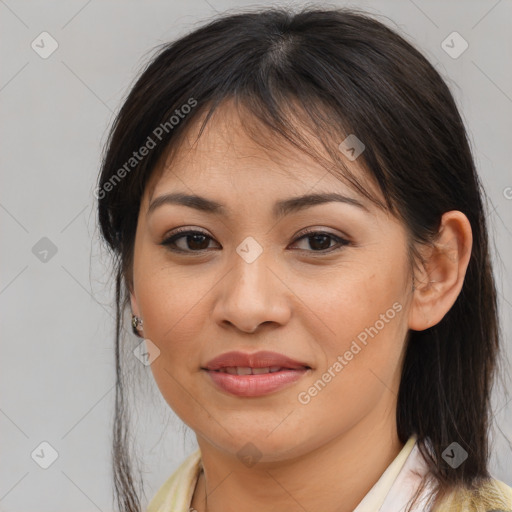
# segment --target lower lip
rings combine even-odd
[[[294,370],[288,369],[270,373],[253,375],[235,375],[217,371],[206,370],[215,384],[225,391],[234,395],[248,397],[261,396],[281,389],[299,380],[309,369]]]

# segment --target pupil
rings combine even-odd
[[[200,242],[201,238],[204,244],[205,235],[197,234],[193,234],[195,235],[189,235],[189,240],[190,238],[194,240],[192,243],[189,243],[189,248],[192,249],[203,249],[203,247],[201,247],[201,240]],[[197,242],[198,246],[194,244]]]
[[[324,239],[323,240],[324,242],[327,241],[327,244],[319,244],[324,246],[321,247],[315,247],[315,243],[312,244],[310,241],[310,245],[312,248],[316,248],[321,250],[329,248],[329,237],[325,235],[313,235],[309,238],[311,238],[316,241]]]

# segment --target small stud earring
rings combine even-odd
[[[143,328],[143,320],[135,315],[132,314],[132,329],[134,334],[140,337],[141,337],[140,333],[138,332],[141,332]]]

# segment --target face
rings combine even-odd
[[[144,320],[144,335],[161,351],[150,367],[165,401],[203,442],[233,455],[251,441],[267,461],[302,455],[371,422],[393,422],[404,347],[411,286],[405,227],[296,149],[284,146],[274,151],[264,149],[247,136],[237,115],[226,106],[211,119],[196,145],[189,145],[197,133],[192,131],[169,166],[150,180],[141,204],[134,248],[132,310]],[[231,350],[251,354],[267,350],[298,361],[304,369],[282,370],[275,375],[214,375],[205,368],[212,359]],[[199,196],[222,205],[220,210],[202,209],[158,199],[176,193]],[[336,193],[348,200],[290,204],[277,210],[278,203],[305,195]],[[355,161],[346,163],[361,177]],[[255,384],[244,384],[243,379],[252,379]]]

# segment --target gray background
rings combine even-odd
[[[0,275],[1,339],[2,344],[0,420],[1,436],[0,511],[112,511],[110,444],[114,392],[112,287],[108,255],[98,243],[93,192],[107,130],[130,85],[156,45],[183,35],[202,21],[226,10],[272,3],[222,0],[134,1],[77,0],[56,2],[0,0],[1,68],[0,74],[1,158],[0,219],[2,232]],[[508,0],[462,1],[390,0],[354,3],[336,2],[323,5],[350,5],[368,9],[419,47],[447,80],[455,96],[469,130],[478,168],[490,198],[489,219],[497,250],[495,258],[506,352],[511,355],[512,299],[510,268],[512,252],[512,187],[510,138],[512,113],[511,48],[512,3]],[[143,457],[148,499],[195,446],[194,436],[169,409],[153,383],[149,367],[138,364],[134,368],[141,380],[134,379],[135,424],[139,452]],[[512,486],[512,452],[503,435],[512,440],[512,404],[499,388],[493,398],[497,426],[492,463],[493,475]],[[457,59],[448,55],[440,44],[455,30],[470,44]],[[58,42],[58,49],[44,60],[30,45],[45,30]],[[59,456],[46,470],[34,461],[49,460],[50,449],[39,445],[46,440]]]

